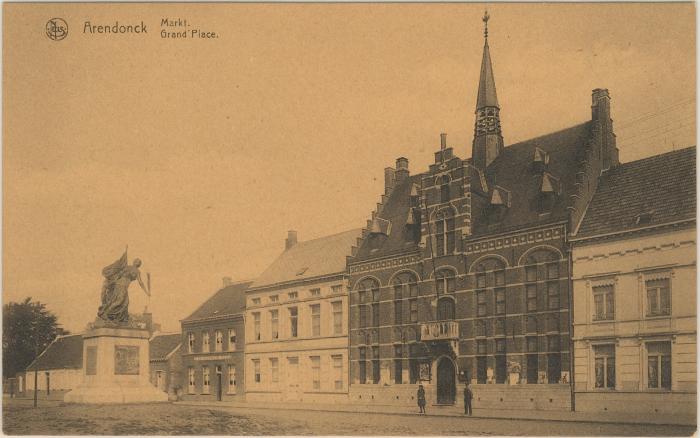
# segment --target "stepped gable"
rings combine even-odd
[[[597,190],[575,237],[580,238],[635,229],[696,218],[696,146],[691,147],[622,164],[605,172],[601,177]]]
[[[34,371],[36,366],[40,370],[77,369],[81,369],[83,365],[83,339],[81,334],[59,336],[27,367],[27,371]]]
[[[189,316],[182,321],[185,322],[198,320],[220,316],[241,313],[245,311],[245,292],[252,283],[252,281],[245,281],[232,284],[221,289],[214,294]]]
[[[364,238],[359,247],[356,256],[353,261],[357,261],[390,255],[419,249],[418,244],[405,238],[405,228],[411,206],[411,189],[414,184],[420,187],[422,175],[418,174],[408,177],[396,185],[391,192],[377,217],[389,221],[391,225],[388,234],[377,236],[369,235]]]

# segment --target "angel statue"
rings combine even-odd
[[[141,262],[140,258],[134,259],[132,265],[128,265],[126,250],[122,257],[102,270],[102,274],[105,278],[102,289],[101,300],[101,305],[98,311],[98,317],[104,321],[119,322],[127,322],[129,319],[128,307],[129,303],[128,290],[129,285],[133,280],[137,280],[140,286],[146,294],[150,297],[150,291],[143,283],[139,269]]]

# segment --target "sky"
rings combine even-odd
[[[137,256],[152,279],[152,296],[149,300],[134,282],[130,289],[130,312],[141,312],[146,304],[165,331],[179,330],[179,323],[218,289],[226,276],[239,280],[255,278],[283,251],[287,230],[297,230],[301,241],[364,226],[383,191],[383,169],[405,155],[412,173],[426,171],[445,131],[449,144],[462,159],[471,156],[475,104],[483,43],[482,4],[4,4],[3,28],[3,303],[30,297],[46,304],[66,329],[80,333],[95,318],[100,299],[102,268],[119,258],[127,245],[130,261]],[[591,89],[608,87],[621,161],[625,162],[696,144],[695,9],[693,3],[639,4],[510,4],[490,4],[489,41],[506,145],[590,120]],[[191,27],[218,33],[215,39],[161,39],[161,18],[186,18]],[[146,23],[148,34],[84,34],[86,20],[94,25]],[[46,21],[56,16],[64,19],[70,28],[66,38],[56,42],[44,35]]]

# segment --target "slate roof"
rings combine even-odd
[[[190,315],[181,322],[193,321],[217,316],[241,313],[245,312],[245,292],[251,285],[253,281],[243,281],[227,286],[219,290]]]
[[[420,186],[422,174],[417,174],[409,177],[395,186],[381,212],[378,216],[379,218],[389,220],[391,224],[388,235],[368,235],[364,240],[355,257],[355,260],[385,256],[401,252],[408,252],[414,250],[418,250],[418,245],[410,239],[406,239],[405,232],[409,209],[411,208],[410,201],[411,188],[414,183]],[[382,239],[378,242],[372,242],[373,239]]]
[[[696,217],[696,149],[695,146],[654,156],[623,164],[606,172],[601,176],[597,190],[587,210],[577,234],[576,238],[629,230],[636,228],[658,225]],[[648,222],[638,223],[637,218],[642,213],[649,213]]]
[[[76,334],[57,337],[27,368],[27,371],[34,371],[36,365],[40,370],[77,369],[81,369],[83,365],[83,339],[81,334]]]
[[[340,273],[346,271],[346,257],[351,255],[351,248],[357,244],[357,240],[361,235],[361,228],[340,233],[312,240],[299,242],[291,248],[283,252],[260,276],[251,286],[251,289],[263,287],[281,283],[312,278]]]
[[[160,334],[154,335],[152,339],[149,342],[149,358],[151,361],[156,360],[165,360],[167,356],[181,344],[182,336],[179,332],[172,334]]]
[[[570,197],[575,191],[576,174],[578,170],[578,162],[586,144],[592,138],[592,122],[587,122],[569,128],[508,146],[486,169],[485,175],[490,188],[497,185],[511,192],[510,200],[511,204],[498,224],[489,227],[481,213],[477,211],[472,213],[473,227],[473,236],[513,230],[521,227],[567,220],[568,216],[567,208],[570,204]],[[549,162],[546,166],[546,172],[559,180],[559,190],[549,214],[541,217],[537,204],[542,185],[543,175],[532,170],[532,165],[537,147],[549,155]]]
[[[480,177],[472,166],[469,174],[472,180],[472,237],[477,238],[484,235],[510,231],[529,226],[566,221],[569,217],[567,208],[570,204],[580,160],[586,145],[593,137],[591,121],[505,147],[501,154],[489,165],[484,174],[489,190],[489,194],[480,194]],[[418,249],[417,245],[406,237],[405,225],[410,207],[410,192],[412,184],[421,184],[421,178],[428,173],[414,175],[395,186],[378,217],[392,222],[388,236],[377,236],[369,235],[363,241],[353,262],[386,256]],[[509,205],[498,222],[489,221],[482,205],[491,201],[495,186],[498,186],[498,197]],[[539,196],[544,185],[545,190],[556,189],[555,200],[547,215],[542,215],[538,205]],[[545,173],[535,172],[532,165],[536,155],[542,156],[542,151],[548,155],[548,162],[545,167]],[[475,198],[483,196],[482,204]],[[465,163],[471,164],[470,158]]]

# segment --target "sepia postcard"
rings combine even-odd
[[[2,158],[3,434],[14,435],[691,436],[697,430],[696,141],[696,3],[28,3],[2,4]]]

